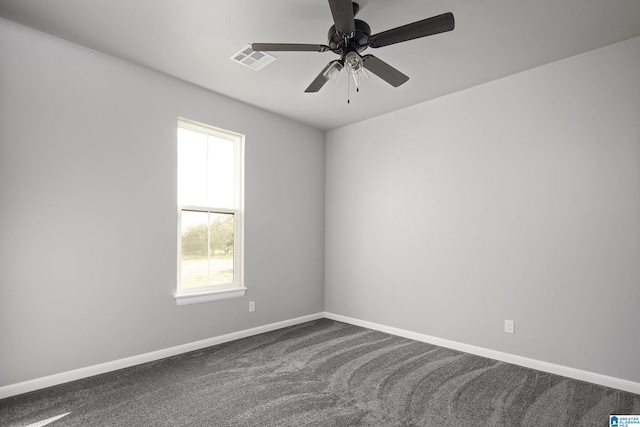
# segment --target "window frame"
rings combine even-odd
[[[180,128],[201,133],[218,138],[234,142],[234,208],[224,208],[212,206],[181,205],[178,200],[178,188],[176,184],[177,220],[177,270],[176,291],[174,295],[177,304],[182,305],[234,298],[244,296],[246,289],[244,282],[244,155],[245,135],[179,117],[176,131],[176,155],[178,155],[178,147],[179,141],[177,135]],[[211,285],[195,288],[181,288],[182,249],[182,215],[183,211],[196,212],[201,212],[213,214],[232,214],[234,219],[234,242],[233,255],[234,281],[230,283]],[[175,177],[179,178],[179,170]]]

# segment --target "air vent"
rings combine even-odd
[[[253,51],[250,44],[248,44],[230,57],[230,59],[256,71],[260,70],[269,64],[275,61],[277,58],[272,55],[268,53],[264,52]]]

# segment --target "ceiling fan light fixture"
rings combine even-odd
[[[325,79],[330,80],[336,81],[340,78],[341,74],[341,72],[344,68],[341,62],[336,60],[332,63],[329,67],[323,74],[325,78]]]
[[[361,83],[362,83],[370,78],[369,74],[363,66],[362,68],[358,70],[358,71],[351,74],[351,75],[355,82],[357,88],[358,87],[359,88]]]
[[[355,51],[351,51],[346,54],[344,59],[345,63],[347,69],[350,74],[355,74],[360,71],[363,67],[363,60],[361,56]]]
[[[364,66],[363,58],[355,51],[351,51],[345,55],[345,61],[346,69],[353,79],[355,83],[357,88],[359,88],[362,82],[370,78]]]

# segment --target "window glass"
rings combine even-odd
[[[184,210],[182,214],[182,235],[181,284],[182,288],[191,288],[234,283],[234,214],[193,211]]]

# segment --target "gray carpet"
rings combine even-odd
[[[325,319],[321,319],[190,353],[6,399],[0,401],[0,426],[25,426],[58,416],[49,426],[438,426],[608,426],[609,414],[640,414],[640,395],[615,390]]]

